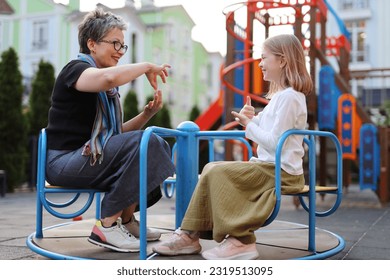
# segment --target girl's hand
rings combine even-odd
[[[246,126],[255,115],[255,110],[253,106],[251,106],[251,100],[250,96],[247,96],[247,100],[246,103],[240,111],[239,113],[238,113],[234,111],[231,112],[237,122],[239,122],[242,126]]]
[[[164,64],[160,66],[159,65],[151,64],[151,69],[145,73],[146,76],[149,82],[155,91],[156,90],[158,89],[157,78],[159,75],[163,83],[166,83],[166,77],[168,77],[168,72],[167,68],[170,68],[171,66],[167,64]]]
[[[245,115],[247,118],[252,119],[255,115],[255,110],[253,106],[251,106],[251,100],[250,96],[247,96],[247,100],[246,103],[240,111],[240,114]]]
[[[162,107],[163,105],[162,98],[162,94],[161,90],[157,90],[154,95],[154,97],[152,101],[149,101],[147,105],[145,105],[144,109],[144,113],[149,119],[155,115]]]
[[[243,126],[247,126],[247,124],[252,120],[249,118],[244,114],[238,113],[234,111],[231,112],[233,116],[234,116],[236,121],[240,123],[239,124]]]

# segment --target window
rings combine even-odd
[[[130,54],[131,58],[131,63],[136,63],[137,61],[137,46],[138,40],[137,35],[136,33],[132,33],[131,38],[131,50]],[[131,87],[134,88],[135,88],[137,79],[135,79],[131,81]]]
[[[174,94],[170,89],[168,92],[168,103],[170,106],[174,106],[175,104],[175,99]]]
[[[170,45],[173,46],[176,44],[177,36],[177,31],[173,23],[170,20],[170,24],[167,29],[168,36]]]
[[[365,9],[369,7],[369,3],[368,0],[341,0],[340,2],[339,0],[340,9],[343,10],[354,10]]]
[[[46,20],[40,20],[42,21],[37,21],[33,22],[32,43],[32,50],[34,50],[39,51],[48,49],[48,21]]]
[[[182,37],[183,43],[183,47],[185,51],[189,51],[190,49],[190,47],[191,41],[192,43],[190,31],[186,28],[185,28],[182,30],[183,34],[183,39]]]
[[[207,66],[207,83],[208,87],[210,87],[211,88],[213,84],[212,75],[213,77],[213,66],[210,62]]]
[[[137,43],[138,45],[137,35],[136,33],[132,33],[131,38],[131,63],[136,63],[137,61]]]
[[[367,35],[366,34],[366,21],[364,20],[359,20],[355,21],[350,21],[346,22],[346,26],[348,30],[351,34],[351,51],[350,62],[354,63],[359,62],[363,62],[368,61],[368,48],[366,40]]]
[[[179,71],[181,72],[180,78],[182,81],[183,82],[189,82],[189,76],[188,71],[186,71],[183,69],[187,69],[191,67],[191,65],[188,59],[187,58],[183,58],[181,61]],[[180,71],[181,70],[183,70],[184,71]]]

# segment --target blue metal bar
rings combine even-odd
[[[342,198],[342,176],[343,172],[342,167],[342,149],[340,144],[337,138],[333,133],[324,131],[314,131],[308,130],[305,135],[312,135],[320,137],[326,137],[331,140],[334,144],[336,149],[337,173],[337,190],[328,192],[328,193],[335,194],[336,198],[334,203],[332,207],[325,211],[316,211],[316,217],[323,217],[328,216],[334,213],[338,208],[341,202]],[[302,206],[306,211],[309,211],[309,207],[306,204],[304,200],[304,195],[299,195],[299,199]],[[305,138],[305,143],[309,146],[309,140]],[[315,152],[313,152],[313,153],[315,158]]]
[[[196,136],[196,133],[199,132],[199,128],[194,122],[184,122],[179,125],[177,129],[186,135],[177,137],[177,147],[176,182],[177,186],[176,207],[176,220],[175,218],[176,228],[180,226],[197,183],[199,171],[199,141]]]
[[[351,42],[351,34],[348,30],[344,22],[337,13],[335,9],[331,6],[327,0],[324,0],[324,2],[326,5],[331,14],[334,16],[339,28],[340,32]]]
[[[239,130],[228,130],[224,131],[199,131],[197,134],[197,136],[201,139],[209,139],[215,137],[213,138],[220,139],[232,139],[241,137],[245,137],[245,131]]]
[[[94,198],[94,194],[98,191],[95,190],[94,191],[90,191],[88,197],[87,201],[83,204],[83,207],[78,210],[71,213],[62,213],[53,209],[48,203],[48,201],[44,198],[42,198],[41,202],[42,204],[49,213],[56,217],[63,219],[70,219],[81,215],[87,211],[92,203]],[[71,193],[72,190],[68,190],[67,192],[57,192],[60,193]],[[73,191],[81,191],[77,189]],[[61,206],[60,208],[64,206],[60,205]]]
[[[208,141],[209,145],[208,150],[209,157],[209,161],[212,162],[215,160],[214,149],[214,139],[209,139]]]
[[[95,216],[96,220],[99,220],[101,217],[101,193],[99,192],[97,192],[95,197],[96,201]]]
[[[299,260],[317,260],[326,259],[330,257],[335,255],[340,252],[345,248],[345,243],[344,239],[340,236],[334,233],[327,231],[329,233],[335,237],[338,241],[338,245],[332,249],[324,251],[325,252],[316,252],[312,254],[298,258],[295,259]]]
[[[341,202],[342,192],[342,161],[341,146],[336,136],[332,133],[324,131],[304,130],[288,130],[283,134],[279,140],[276,151],[275,176],[275,185],[277,198],[280,194],[280,171],[281,153],[284,142],[289,136],[294,134],[297,135],[309,136],[309,140],[305,139],[305,143],[309,145],[309,208],[303,203],[304,207],[309,213],[309,235],[308,250],[316,253],[315,244],[315,216],[326,216],[331,214],[337,209]],[[334,143],[336,148],[337,158],[337,194],[335,203],[328,211],[322,212],[317,212],[315,199],[316,197],[316,192],[315,188],[316,184],[316,178],[315,174],[316,170],[315,136],[320,137],[329,137]],[[276,217],[279,206],[278,204],[266,223]],[[300,197],[301,204],[304,200]],[[277,204],[279,203],[278,199]]]
[[[284,142],[287,137],[283,138],[284,134],[283,134],[277,145],[275,155],[275,199],[276,197],[275,205],[273,211],[269,217],[267,219],[263,225],[263,227],[264,227],[270,224],[276,217],[277,216],[280,209],[281,201],[281,159],[282,147],[284,143]]]
[[[164,195],[168,198],[172,198],[175,192],[176,186],[176,179],[174,178],[172,179],[167,179],[164,181],[162,186],[163,188]]]
[[[337,191],[333,192],[336,194],[336,199],[333,205],[329,210],[321,212],[316,211],[316,216],[319,217],[327,216],[335,212],[339,206],[341,202],[342,196],[342,151],[341,146],[337,138],[333,133],[325,131],[307,130],[289,130],[283,134],[279,142],[282,146],[287,137],[293,134],[300,135],[308,136],[312,135],[318,137],[326,137],[331,140],[334,144],[336,149],[337,171]],[[305,205],[304,201],[300,199],[302,205],[307,212],[309,208]],[[306,138],[304,143],[309,143]]]
[[[250,144],[244,139],[245,135],[245,131],[199,131],[199,127],[195,123],[188,121],[180,124],[175,130],[171,129],[152,126],[146,129],[142,137],[140,145],[140,202],[139,206],[140,210],[140,259],[147,259],[146,244],[146,235],[147,203],[146,194],[147,178],[146,174],[147,170],[147,156],[148,144],[151,134],[155,133],[163,137],[176,137],[176,178],[175,182],[177,195],[176,198],[176,208],[175,219],[176,227],[180,226],[198,180],[199,140],[222,139],[236,139],[246,144],[250,156],[252,156],[252,152]]]
[[[87,258],[78,257],[67,255],[62,254],[49,251],[40,247],[39,246],[39,245],[35,243],[33,239],[35,238],[39,238],[36,233],[32,233],[27,237],[26,242],[27,247],[28,247],[33,251],[38,254],[46,257],[50,259],[59,260],[86,260]],[[59,227],[67,225],[71,223],[63,223],[65,224],[60,224],[48,227],[43,230],[48,230]]]
[[[37,176],[37,197],[36,220],[36,238],[43,238],[43,233],[42,229],[43,225],[43,207],[53,216],[64,219],[70,219],[81,215],[88,210],[93,201],[96,192],[97,198],[97,206],[96,213],[99,213],[96,217],[100,217],[100,197],[99,190],[91,189],[56,188],[46,188],[46,182],[45,178],[47,149],[47,135],[45,129],[42,129],[40,133],[38,144],[38,153]],[[70,213],[64,213],[54,210],[54,208],[65,208],[77,201],[81,194],[86,192],[89,196],[83,207],[77,211]],[[75,195],[70,199],[63,203],[52,202],[47,196],[48,193],[72,193]]]
[[[180,131],[171,129],[152,126],[147,128],[144,132],[140,144],[140,171],[139,169],[140,183],[139,205],[140,213],[140,259],[147,260],[147,254],[146,247],[147,243],[146,236],[147,214],[147,193],[146,189],[147,183],[147,162],[148,146],[150,137],[152,133],[158,134],[164,137],[184,137],[186,134]]]
[[[146,129],[142,137],[140,145],[140,192],[139,196],[140,222],[140,259],[144,260],[147,258],[146,245],[147,240],[146,239],[146,233],[147,233],[146,229],[147,221],[146,222],[147,217],[146,213],[147,205],[147,193],[146,189],[147,183],[147,163],[148,145],[150,136],[153,131],[152,129]]]
[[[315,144],[315,140],[314,135],[310,135],[309,138],[309,195],[309,233],[308,250],[312,252],[316,252],[315,236],[316,218],[315,220],[316,202],[316,188],[315,190],[316,182],[316,165]]]
[[[45,187],[45,194],[46,194],[49,193],[68,193],[72,191],[72,190],[76,192],[72,198],[69,200],[63,203],[52,202],[46,195],[45,196],[43,200],[44,202],[45,200],[45,208],[48,207],[48,208],[52,207],[59,208],[63,208],[67,207],[71,205],[76,201],[77,201],[81,194],[81,192],[77,192],[79,190],[73,189],[49,189]]]
[[[38,145],[38,153],[37,176],[37,183],[36,185],[37,193],[36,220],[36,238],[43,238],[43,233],[42,229],[43,225],[43,208],[41,200],[41,197],[45,183],[45,176],[46,154],[46,143],[47,139],[45,129],[42,129],[39,136]]]

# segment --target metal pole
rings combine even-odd
[[[176,227],[180,226],[197,183],[199,171],[199,143],[197,135],[200,129],[194,122],[187,121],[180,123],[177,128],[178,130],[186,133],[185,136],[177,136],[177,144],[176,183]]]

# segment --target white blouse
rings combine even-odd
[[[290,87],[274,94],[264,110],[254,117],[246,127],[246,137],[258,144],[257,151],[257,158],[252,156],[251,161],[255,161],[275,163],[275,154],[278,141],[281,135],[286,131],[290,129],[305,129],[307,121],[307,112],[306,99],[304,94],[296,91]],[[281,165],[283,170],[292,175],[298,175],[303,174],[302,159],[304,155],[303,140],[303,136],[299,135],[292,135],[286,140],[282,150],[281,161]]]

